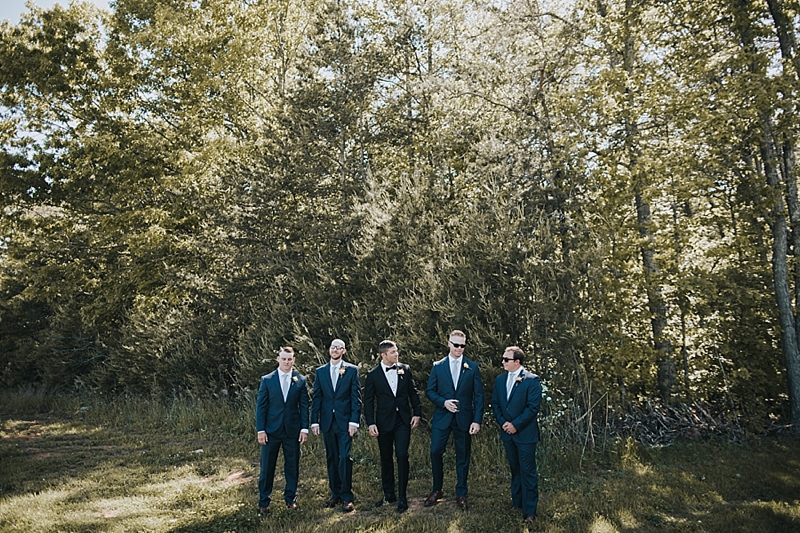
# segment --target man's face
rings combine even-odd
[[[520,367],[521,365],[519,361],[514,359],[514,351],[506,351],[503,355],[502,362],[503,368],[510,373],[516,372]]]
[[[397,347],[394,346],[385,352],[381,354],[382,360],[384,365],[389,366],[395,365],[398,360],[399,351]]]
[[[279,367],[282,372],[287,373],[292,370],[295,359],[294,355],[290,353],[282,351],[278,354],[277,360],[279,364]]]
[[[459,336],[451,336],[448,343],[450,350],[450,355],[454,358],[458,358],[462,356],[466,345],[466,338]]]
[[[345,346],[343,342],[339,340],[334,340],[331,344],[329,349],[329,353],[331,361],[336,362],[340,361],[346,352]]]

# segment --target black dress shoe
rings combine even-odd
[[[425,501],[423,505],[426,507],[430,507],[437,504],[439,499],[443,498],[443,493],[442,489],[437,491],[432,491]]]
[[[375,507],[380,507],[386,503],[393,503],[397,501],[397,497],[394,495],[386,495],[380,500],[375,503]]]
[[[348,501],[343,504],[342,509],[343,512],[350,512],[354,511],[354,505],[352,501]]]
[[[295,502],[287,502],[286,505],[288,509],[297,510],[299,510],[299,507],[297,503]]]
[[[401,498],[398,500],[397,511],[398,513],[402,513],[406,511],[409,507],[406,498]]]
[[[267,507],[259,507],[259,515],[265,515],[269,514],[270,511],[269,506],[265,506]]]
[[[524,521],[529,524],[534,522],[536,519],[536,515],[530,514],[526,514],[524,517]]]
[[[456,499],[456,503],[459,508],[463,511],[464,511],[468,510],[468,506],[467,501],[465,496],[457,496]]]
[[[337,497],[332,497],[324,503],[324,507],[327,508],[332,508],[336,507],[340,502],[341,504],[341,499]]]

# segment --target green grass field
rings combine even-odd
[[[54,397],[31,394],[0,397],[0,532],[275,532],[408,532],[527,531],[519,515],[509,513],[509,474],[495,428],[489,424],[474,441],[469,496],[471,510],[462,513],[454,506],[454,459],[451,447],[446,458],[445,500],[433,509],[420,505],[430,489],[427,430],[417,431],[412,438],[411,510],[399,516],[392,507],[375,508],[371,505],[381,497],[377,443],[362,430],[354,443],[356,512],[348,515],[321,507],[328,495],[322,439],[311,437],[301,460],[300,513],[274,504],[270,517],[257,517],[258,446],[255,441],[252,403],[178,398],[171,401]],[[538,522],[529,531],[558,532],[800,532],[800,440],[791,437],[751,438],[740,444],[721,442],[685,442],[661,449],[644,448],[630,441],[605,441],[592,453],[551,441],[542,443],[539,454],[541,499]],[[282,492],[282,478],[277,478],[275,491]]]

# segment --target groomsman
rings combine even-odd
[[[518,347],[512,346],[506,348],[501,361],[506,372],[497,377],[494,387],[492,402],[494,415],[501,430],[499,434],[504,445],[511,472],[511,484],[512,506],[516,509],[521,509],[526,522],[531,523],[535,521],[538,502],[538,477],[536,459],[536,447],[539,440],[539,432],[537,418],[541,403],[542,393],[540,378],[523,367],[524,351]]]
[[[261,378],[256,408],[256,423],[257,439],[261,447],[259,486],[259,514],[268,515],[271,498],[278,453],[282,446],[284,458],[284,474],[286,482],[283,498],[288,508],[298,509],[296,501],[299,472],[300,445],[306,441],[308,433],[308,417],[309,401],[306,377],[293,370],[295,359],[294,350],[290,347],[282,347],[277,357],[278,367],[275,371]]]
[[[362,401],[358,367],[342,360],[346,350],[344,341],[334,338],[329,347],[330,362],[316,369],[311,412],[311,431],[316,436],[322,431],[325,445],[328,476],[331,496],[325,503],[325,507],[332,508],[341,503],[343,512],[350,512],[354,510],[352,487],[352,465],[351,452],[352,440],[359,427]]]
[[[456,495],[457,506],[464,511],[468,510],[467,495],[467,482],[471,453],[471,438],[480,431],[484,402],[484,393],[478,365],[463,355],[466,344],[466,336],[461,330],[453,330],[449,337],[449,355],[434,364],[427,383],[426,396],[434,404],[435,408],[432,419],[431,457],[433,484],[431,493],[424,502],[425,507],[436,505],[443,496],[443,457],[450,434],[452,433],[456,457],[456,472],[457,476]]]
[[[406,490],[409,476],[409,449],[411,430],[418,426],[421,415],[421,405],[410,367],[398,362],[398,348],[392,340],[383,340],[377,348],[382,361],[367,374],[364,390],[364,412],[370,435],[378,439],[381,461],[381,472],[383,497],[375,506],[397,502],[397,512],[402,513],[408,509],[407,494]],[[393,448],[397,458],[398,484],[396,493],[395,488]]]

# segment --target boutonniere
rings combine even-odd
[[[469,365],[465,362],[463,365],[463,367],[465,370],[469,370]]]
[[[404,370],[402,368],[398,368],[400,369],[397,369],[397,374],[398,376],[402,376],[404,374]]]
[[[522,376],[520,375],[518,375],[515,380],[516,383],[521,383],[523,380]]]
[[[296,383],[297,381],[298,383],[298,378],[297,376],[293,376],[292,379],[292,381]]]
[[[339,375],[342,376],[345,374],[346,368],[342,365],[339,371]]]

